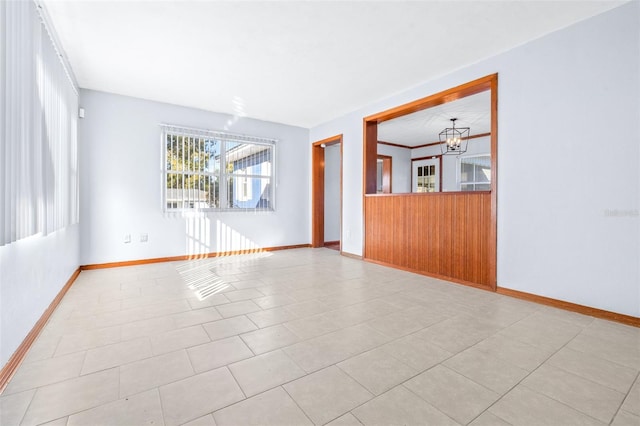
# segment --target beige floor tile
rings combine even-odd
[[[244,300],[255,299],[264,297],[265,295],[258,290],[254,288],[246,289],[225,292],[224,295],[232,302],[242,301]]]
[[[535,313],[512,325],[501,331],[498,335],[507,337],[552,351],[556,351],[576,337],[582,331],[582,327],[577,325],[537,313]]]
[[[560,320],[582,327],[587,327],[593,322],[595,318],[587,315],[582,314],[547,306],[541,306],[538,310],[539,313]]]
[[[67,421],[68,423],[69,416],[65,416],[55,420],[41,424],[40,426],[67,426]]]
[[[353,410],[353,414],[361,421],[363,425],[408,425],[457,425],[456,422],[416,395],[402,386],[398,386],[359,407]]]
[[[185,350],[178,351],[149,358],[120,366],[120,397],[131,395],[185,378],[195,374]]]
[[[245,426],[274,425],[284,426],[311,425],[313,424],[285,391],[280,387],[275,388],[215,412],[213,415],[218,426],[232,426],[241,425]]]
[[[485,411],[470,423],[469,426],[509,426],[512,425],[499,417],[493,414],[489,411]]]
[[[183,328],[170,331],[157,335],[153,336],[150,338],[152,350],[155,355],[172,352],[181,349],[197,346],[205,343],[210,342],[210,338],[201,325],[196,325],[191,327]]]
[[[577,351],[587,353],[636,370],[640,370],[640,344],[633,341],[620,342],[617,338],[616,340],[604,338],[599,335],[582,333],[570,342],[567,347]]]
[[[464,424],[468,423],[485,410],[498,399],[499,395],[461,375],[443,366],[437,366],[404,383],[404,386],[444,413],[458,422]],[[459,403],[464,400],[464,404]]]
[[[499,326],[478,319],[467,315],[463,315],[445,320],[422,330],[412,335],[424,340],[431,344],[438,346],[452,353],[456,353],[465,349],[494,334],[500,330]]]
[[[223,367],[219,369],[208,371],[186,379],[163,386],[159,388],[165,424],[169,426],[182,424],[195,419],[244,399],[243,393],[227,368]]]
[[[3,394],[7,395],[70,379],[79,376],[85,357],[85,353],[81,352],[68,355],[22,364],[13,377],[7,386]]]
[[[94,349],[88,351],[85,358],[81,373],[83,375],[98,371],[103,370],[149,357],[152,355],[150,342],[148,338],[140,338]]]
[[[451,353],[437,346],[431,345],[425,341],[414,336],[410,335],[386,344],[381,349],[418,371],[423,371],[435,365],[452,356]]]
[[[554,349],[543,348],[538,346],[534,346],[506,336],[494,335],[476,344],[473,348],[482,351],[528,371],[533,371],[549,358],[555,351]]]
[[[119,375],[117,367],[104,371],[87,375],[39,388],[36,393],[23,419],[23,425],[29,425],[39,424],[111,402],[118,399],[118,383]]]
[[[209,323],[202,325],[212,341],[229,337],[258,329],[255,324],[245,316],[239,316]]]
[[[283,324],[300,339],[305,340],[337,330],[342,327],[332,320],[332,319],[321,314],[292,321]]]
[[[79,426],[92,425],[97,426],[102,425],[106,426],[115,425],[159,425],[163,424],[163,418],[158,390],[154,389],[149,391],[145,392],[125,398],[69,416],[67,426]]]
[[[261,308],[252,301],[250,300],[245,300],[217,306],[216,308],[222,316],[222,317],[226,318],[233,317],[250,313],[255,312],[261,311]]]
[[[584,329],[582,333],[588,335],[599,337],[618,345],[627,345],[630,347],[637,347],[640,343],[640,328],[614,322],[600,319],[594,319],[590,325]]]
[[[175,328],[181,328],[216,321],[223,318],[213,306],[209,308],[198,309],[175,314],[170,317],[174,320]]]
[[[281,306],[286,305],[293,304],[295,301],[291,298],[285,294],[277,294],[279,295],[274,295],[257,298],[253,299],[254,303],[255,303],[263,309],[270,309]]]
[[[141,337],[148,337],[162,333],[176,328],[174,322],[170,316],[162,316],[145,320],[128,323],[121,326],[121,340],[123,341],[135,339]]]
[[[316,315],[322,313],[329,311],[330,309],[328,306],[321,302],[316,300],[311,300],[309,301],[303,302],[287,305],[287,310],[295,316],[299,318]]]
[[[308,373],[316,371],[381,345],[388,342],[389,338],[374,330],[364,324],[360,324],[333,332],[325,335],[284,348],[285,352],[301,367]]]
[[[620,410],[616,416],[610,426],[636,426],[640,425],[640,416],[638,416],[623,410]]]
[[[55,356],[58,356],[108,345],[111,344],[118,343],[121,339],[121,326],[116,326],[114,327],[108,327],[80,333],[68,334],[61,337],[58,345],[55,351]]]
[[[520,368],[492,355],[474,348],[471,348],[445,361],[443,365],[484,386],[499,394],[504,394],[518,383],[529,374],[529,371]]]
[[[630,388],[638,373],[638,371],[586,353],[573,350],[567,347],[565,347],[552,356],[547,363],[571,373],[603,385],[615,390],[626,394]]]
[[[198,297],[191,297],[187,299],[189,304],[191,308],[195,310],[218,305],[230,303],[230,300],[225,297],[224,294],[213,294],[203,299],[199,299]]]
[[[326,426],[362,426],[362,424],[352,413],[347,413],[326,424]]]
[[[298,317],[290,312],[287,307],[280,307],[257,312],[251,313],[246,316],[259,327],[263,328],[279,324],[296,319]]]
[[[53,357],[61,338],[59,335],[52,335],[48,336],[41,334],[34,342],[24,359],[23,363],[38,361]]]
[[[3,393],[0,397],[0,425],[7,426],[15,426],[19,425],[35,393],[35,390],[30,390],[19,393],[11,394]]]
[[[364,353],[337,364],[337,366],[357,381],[368,390],[375,395],[379,395],[407,380],[419,372],[400,361],[387,352],[379,348]]]
[[[521,383],[528,388],[559,401],[605,423],[611,422],[625,395],[611,389],[552,366],[544,364]]]
[[[228,338],[219,340],[190,348],[188,350],[188,354],[194,369],[198,373],[221,367],[254,356],[254,354],[238,336],[233,336]]]
[[[528,389],[528,388],[519,385],[502,398],[495,404],[489,408],[489,412],[497,416],[507,422],[515,426],[546,425],[589,426],[603,426],[603,423],[553,399]]]
[[[196,419],[183,424],[183,426],[216,426],[216,424],[212,414],[208,414],[208,415],[200,417]]]
[[[628,394],[621,408],[640,417],[640,378],[638,378]]]
[[[353,413],[368,413],[366,424],[439,424],[453,421],[450,416],[479,425],[519,425],[601,424],[594,416],[616,425],[640,424],[640,392],[637,376],[640,370],[640,329],[564,311],[344,257],[331,250],[297,250],[126,267],[82,272],[39,336],[0,401],[0,424],[17,424],[23,416],[26,424],[57,426],[78,423],[101,423],[100,418],[117,414],[119,424],[143,423],[135,414],[144,412],[144,398],[157,391],[170,424],[215,425],[214,413],[233,412],[274,423],[287,422],[278,406],[290,406],[292,398],[283,389],[309,373],[332,369],[379,396],[327,420],[334,424],[361,424]],[[210,283],[215,278],[224,288],[202,300],[185,283]],[[79,375],[64,362],[70,356],[86,355]],[[302,341],[285,323],[293,324],[307,340]],[[490,406],[495,391],[508,393]],[[246,398],[241,386],[247,388],[252,401],[237,403]],[[419,375],[402,382],[408,369]],[[154,357],[151,349],[172,351]],[[337,327],[328,331],[322,328],[332,323]],[[26,386],[41,386],[31,390],[19,391]],[[157,425],[167,419],[152,419]],[[528,371],[532,374],[518,382]]]
[[[317,424],[323,424],[335,419],[372,398],[372,394],[345,373],[334,366],[325,369],[301,378],[285,385],[285,389],[313,422]]]
[[[367,324],[378,331],[392,338],[399,338],[418,331],[426,327],[418,318],[416,315],[412,315],[405,312],[398,312],[400,313],[395,313],[368,321]]]
[[[229,368],[240,385],[245,394],[249,397],[264,391],[296,379],[303,376],[305,372],[281,350],[271,352],[253,357],[230,365]]]
[[[260,354],[291,345],[301,340],[287,328],[282,325],[277,325],[271,327],[265,328],[240,335],[242,339],[251,349],[256,354]]]

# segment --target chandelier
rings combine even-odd
[[[452,126],[451,128],[446,128],[439,133],[439,137],[442,155],[458,155],[467,151],[467,147],[470,131],[470,127],[464,127],[456,128],[455,125],[457,118],[451,118]]]

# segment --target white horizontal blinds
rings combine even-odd
[[[78,96],[42,22],[36,5],[31,1],[0,2],[0,36],[0,51],[2,63],[0,109],[0,202],[1,227],[0,232],[0,246],[39,233],[48,234],[78,221],[77,120]]]
[[[196,209],[211,210],[244,209],[248,210],[265,209],[273,209],[273,198],[274,152],[275,140],[221,132],[186,128],[162,124],[165,171],[164,206],[166,210],[184,210]]]

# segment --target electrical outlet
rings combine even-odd
[[[147,233],[144,233],[140,234],[140,242],[146,243],[147,241],[148,243],[148,235]]]
[[[124,243],[131,243],[131,234],[125,234],[124,239]]]

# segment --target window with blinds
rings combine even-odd
[[[185,128],[174,126],[162,125],[163,172],[163,206],[166,211],[178,211],[201,210],[208,211],[221,210],[238,211],[275,210],[274,189],[275,140],[211,131]]]
[[[46,235],[77,223],[79,219],[79,192],[77,134],[78,93],[70,70],[66,66],[45,18],[44,11],[32,1],[0,2],[0,127],[0,247],[36,235]]]

